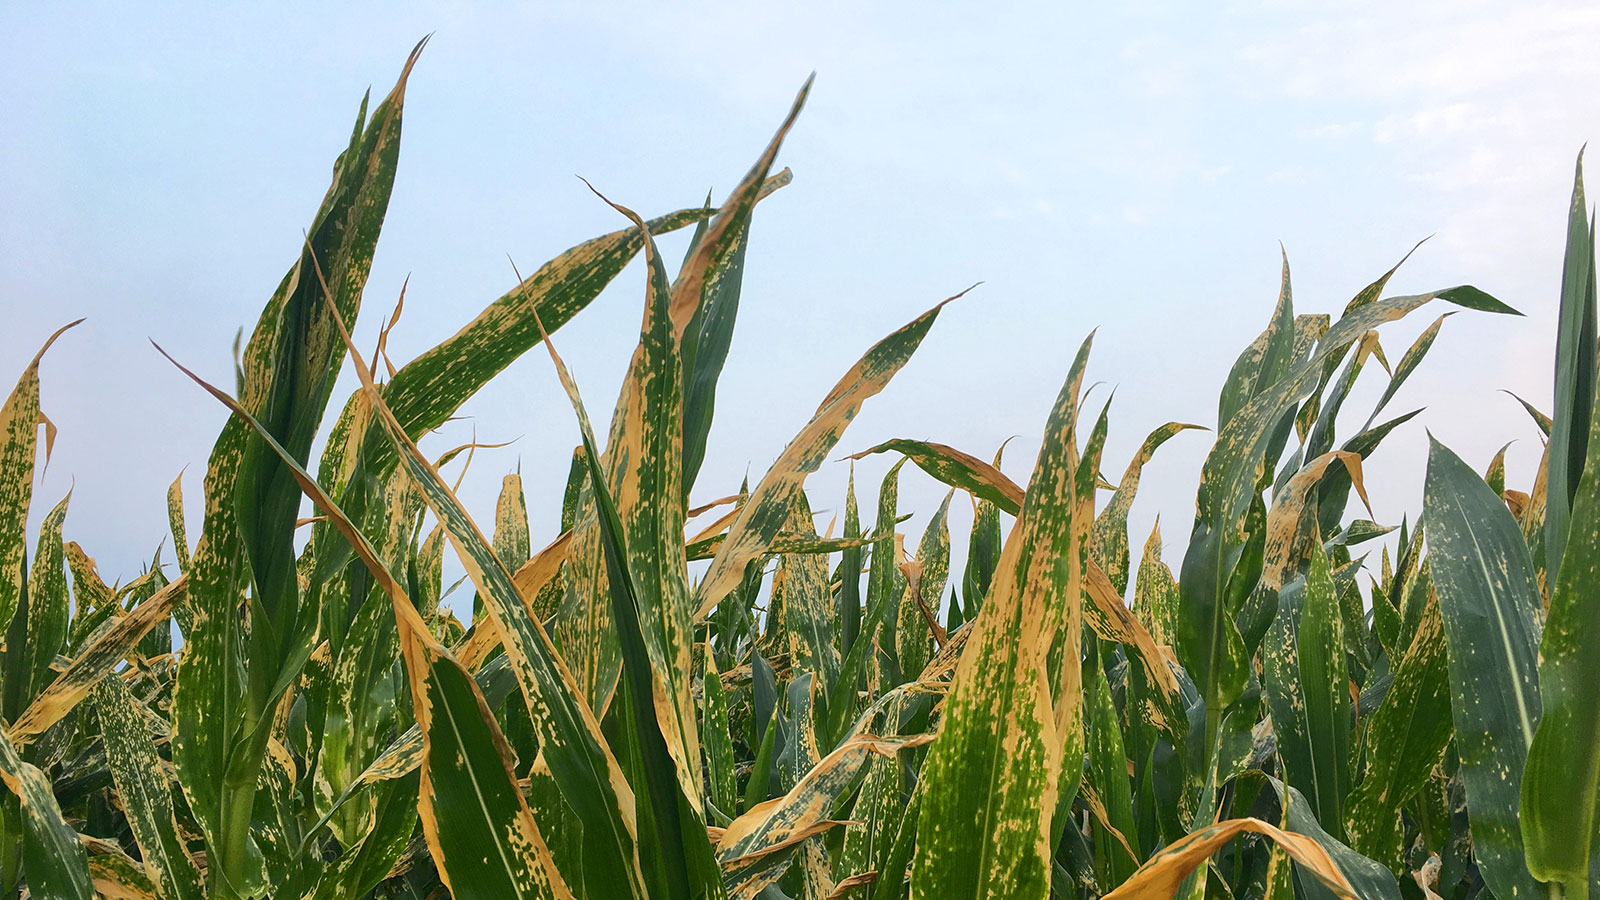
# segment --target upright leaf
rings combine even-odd
[[[1585,200],[1580,152],[1569,214],[1559,311],[1555,368],[1555,399],[1549,445],[1549,479],[1544,536],[1546,567],[1552,575],[1559,572],[1567,539],[1572,506],[1576,498],[1584,468],[1590,431],[1590,418],[1596,395],[1597,361],[1597,289],[1595,274],[1595,244]]]
[[[1053,823],[1064,758],[1072,760],[1074,782],[1082,746],[1080,672],[1077,655],[1081,622],[1081,576],[1090,522],[1082,519],[1076,481],[1078,457],[1074,436],[1079,390],[1090,344],[1084,341],[1049,417],[1042,446],[1017,523],[1005,544],[993,587],[960,659],[945,707],[943,726],[923,766],[923,799],[912,878],[913,897],[1042,897],[1048,896]],[[1068,652],[1060,667],[1063,684],[1050,685],[1048,656],[1059,635]]]
[[[1424,500],[1432,571],[1448,647],[1455,744],[1465,782],[1475,856],[1484,880],[1496,897],[1511,900],[1536,897],[1543,893],[1527,870],[1519,811],[1524,764],[1542,710],[1536,668],[1538,636],[1532,613],[1540,604],[1526,545],[1503,502],[1470,467],[1436,440],[1431,443]]]
[[[100,722],[106,756],[128,824],[139,847],[145,875],[161,889],[162,896],[171,900],[199,900],[204,897],[200,872],[180,838],[166,765],[158,755],[145,718],[140,712],[138,703],[121,679],[112,677],[104,679],[96,690],[94,706]]]
[[[698,619],[705,616],[716,603],[742,579],[745,565],[759,556],[781,528],[794,494],[802,489],[804,478],[819,467],[866,399],[880,392],[916,350],[943,307],[951,298],[927,311],[872,347],[830,391],[805,427],[792,440],[754,489],[695,592]]]
[[[33,485],[40,411],[38,366],[44,354],[60,335],[83,320],[77,320],[59,329],[48,338],[21,375],[16,386],[0,409],[0,633],[9,622],[18,603],[23,577],[23,562],[26,550],[25,532]]]
[[[1562,881],[1569,897],[1585,900],[1593,867],[1600,866],[1600,776],[1600,621],[1600,396],[1590,416],[1587,453],[1578,490],[1574,495],[1560,568],[1550,595],[1548,615],[1539,649],[1538,672],[1542,711],[1523,772],[1520,809],[1529,871],[1543,881]]]

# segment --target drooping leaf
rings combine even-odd
[[[1219,849],[1240,834],[1249,832],[1264,835],[1281,847],[1299,864],[1312,872],[1338,896],[1350,900],[1357,897],[1346,878],[1319,844],[1307,836],[1280,829],[1263,820],[1246,818],[1221,821],[1197,830],[1154,855],[1130,878],[1105,896],[1109,900],[1170,900],[1177,895],[1184,880],[1196,867],[1202,865]]]
[[[183,596],[188,586],[188,575],[183,575],[144,600],[131,612],[113,620],[113,624],[94,638],[6,730],[7,738],[18,744],[26,744],[59,721],[90,693],[98,682],[126,657],[151,629],[168,621],[176,599]]]

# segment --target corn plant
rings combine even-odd
[[[1447,311],[1390,364],[1380,330],[1435,301],[1486,315],[1516,312],[1474,286],[1389,296],[1393,268],[1359,291],[1338,316],[1296,313],[1287,259],[1268,326],[1238,356],[1222,388],[1185,553],[1174,574],[1156,526],[1135,559],[1127,521],[1145,468],[1164,444],[1206,429],[1177,420],[1155,427],[1120,471],[1104,458],[1111,406],[1085,407],[1090,340],[1071,359],[1026,485],[980,455],[928,440],[897,439],[850,454],[897,456],[873,497],[847,486],[841,534],[816,529],[806,478],[843,449],[845,428],[909,361],[948,299],[871,346],[836,382],[771,467],[752,484],[701,471],[737,314],[754,210],[790,177],[774,163],[810,85],[728,198],[648,219],[608,199],[622,227],[562,252],[433,349],[397,367],[384,349],[398,306],[370,359],[351,342],[397,166],[405,90],[420,44],[387,98],[361,110],[300,251],[244,345],[231,392],[182,369],[230,412],[204,473],[205,516],[191,550],[179,480],[168,490],[173,558],[110,586],[69,534],[67,498],[50,510],[26,552],[41,423],[39,359],[66,328],[47,339],[0,410],[0,777],[0,896],[39,898],[649,898],[1003,898],[1585,898],[1600,880],[1600,444],[1594,231],[1578,175],[1568,230],[1551,416],[1527,407],[1549,440],[1529,491],[1507,488],[1503,450],[1481,474],[1434,441],[1420,518],[1374,522],[1362,466],[1416,412],[1388,409],[1439,337]],[[574,434],[558,533],[534,540],[520,474],[508,475],[487,529],[464,508],[442,470],[474,447],[429,458],[417,446],[490,379],[542,343],[571,403],[543,419]],[[560,330],[637,258],[645,271],[640,336],[602,440],[559,353]],[[950,490],[912,541],[898,491],[905,478],[932,478]],[[475,599],[464,623],[443,601],[446,551],[459,561]],[[1380,370],[1386,387],[1358,429],[1346,404],[1358,379]],[[692,226],[688,252],[671,277],[656,237]],[[360,386],[329,416],[335,378],[348,364]],[[951,535],[950,505],[972,503],[971,533]]]

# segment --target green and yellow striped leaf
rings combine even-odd
[[[1075,439],[1079,392],[1090,344],[1084,341],[1050,415],[1042,446],[1017,523],[1006,541],[994,584],[956,670],[939,734],[923,766],[924,792],[912,879],[912,897],[1047,897],[1054,822],[1064,757],[1073,761],[1067,780],[1074,784],[1082,744],[1080,669],[1075,653],[1080,641],[1082,573],[1090,521],[1083,516],[1077,482],[1078,454]],[[1070,650],[1059,666],[1060,684],[1051,684],[1048,655],[1058,639]]]
[[[166,763],[159,756],[139,704],[119,677],[107,677],[96,687],[94,707],[101,725],[106,757],[130,828],[139,847],[144,873],[167,900],[199,900],[204,897],[201,872],[181,841],[171,797],[171,780]]]
[[[935,306],[872,347],[830,391],[801,432],[795,436],[754,489],[730,529],[729,534],[695,591],[696,619],[702,618],[742,579],[746,564],[762,555],[786,519],[793,496],[801,490],[806,476],[819,467],[866,400],[881,391],[915,351],[945,304],[958,298],[959,294]]]
[[[49,337],[20,376],[18,382],[0,410],[0,632],[9,623],[18,603],[23,579],[23,563],[26,552],[26,529],[34,479],[33,475],[37,452],[37,434],[41,416],[40,409],[38,366],[44,354],[61,334],[80,323],[81,319],[60,328]]]
[[[22,857],[25,876],[31,896],[64,900],[92,900],[94,894],[85,851],[74,829],[64,821],[49,780],[38,768],[24,761],[10,741],[0,734],[0,781],[16,799],[16,805],[6,804],[8,808],[19,812],[23,843]]]

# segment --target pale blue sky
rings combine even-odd
[[[1422,238],[1435,234],[1393,282],[1405,294],[1470,281],[1529,313],[1525,320],[1458,314],[1392,409],[1430,408],[1386,445],[1368,472],[1380,520],[1419,508],[1426,426],[1479,467],[1512,438],[1512,484],[1525,487],[1538,456],[1538,435],[1502,387],[1547,406],[1562,233],[1574,154],[1600,123],[1600,8],[1580,3],[866,4],[431,4],[363,5],[8,5],[0,14],[0,295],[6,314],[0,373],[7,386],[54,327],[87,316],[45,359],[42,398],[61,435],[35,503],[36,516],[76,482],[67,528],[112,578],[132,576],[165,534],[164,488],[185,465],[192,534],[198,532],[201,475],[224,411],[155,354],[149,336],[196,370],[228,384],[233,333],[250,322],[295,255],[365,87],[385,94],[415,39],[434,31],[409,90],[399,176],[365,300],[364,346],[409,273],[406,314],[390,345],[398,363],[447,336],[515,282],[506,254],[525,272],[574,243],[623,225],[573,174],[647,215],[697,203],[712,186],[719,196],[746,170],[812,69],[817,86],[780,159],[796,180],[763,206],[755,224],[739,322],[697,499],[718,496],[764,470],[838,376],[876,339],[975,280],[986,284],[946,310],[916,358],[850,428],[836,456],[897,436],[939,440],[985,456],[1014,434],[1005,469],[1025,479],[1050,404],[1080,339],[1098,326],[1090,379],[1117,386],[1105,471],[1114,478],[1146,431],[1169,418],[1213,424],[1216,394],[1235,353],[1263,327],[1275,298],[1280,240],[1293,266],[1298,311],[1333,312]],[[533,352],[467,405],[482,440],[518,442],[478,456],[463,493],[487,521],[501,475],[522,464],[538,544],[552,535],[575,424],[545,357]],[[610,407],[637,332],[643,279],[637,266],[556,338],[598,416]],[[1134,517],[1135,547],[1161,511],[1173,566],[1190,527],[1196,475],[1210,437],[1185,433],[1151,463]],[[901,495],[917,531],[943,491],[908,472]],[[814,507],[839,509],[846,467],[829,463],[812,481]],[[1439,311],[1383,332],[1391,361]],[[1358,425],[1382,386],[1374,377],[1350,407]],[[857,469],[868,495],[889,460],[879,457]],[[466,441],[472,425],[459,422],[435,446]],[[956,503],[954,528],[964,541],[968,508]]]

